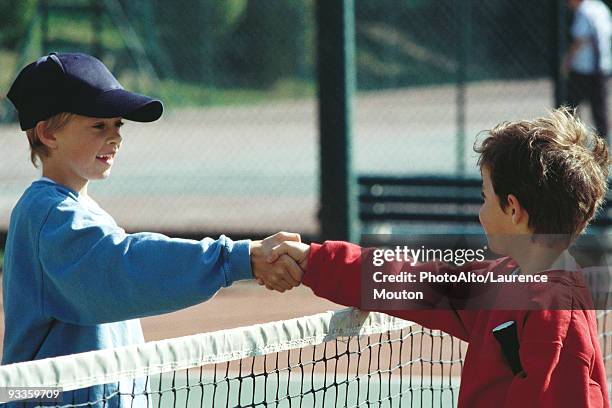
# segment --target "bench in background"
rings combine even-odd
[[[372,234],[483,234],[478,218],[478,214],[482,201],[481,195],[482,183],[481,178],[437,177],[413,177],[382,175],[363,175],[358,177],[359,193],[359,218],[362,224],[362,238]],[[610,214],[612,195],[608,193],[608,198],[601,212],[589,227],[589,232],[602,232],[612,225],[612,218]]]

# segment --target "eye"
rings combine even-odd
[[[105,128],[105,124],[103,123],[95,123],[92,127],[96,129],[100,129],[101,130]]]
[[[117,128],[121,128],[124,124],[124,122],[120,120],[121,121],[117,121],[115,124],[115,125]]]
[[[481,197],[484,202],[486,199],[486,197],[483,191],[481,191]]]

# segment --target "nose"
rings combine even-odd
[[[122,141],[122,136],[118,133],[120,132],[116,132],[110,137],[109,138],[107,141],[108,144],[115,145],[118,147],[120,146]]]

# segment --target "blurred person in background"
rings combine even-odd
[[[572,107],[576,107],[585,100],[589,102],[596,130],[600,136],[607,139],[608,135],[607,91],[606,80],[612,69],[611,41],[612,29],[612,19],[609,8],[600,0],[567,0],[568,8],[574,12],[574,16],[570,31],[572,41],[568,50],[564,57],[561,68],[563,76],[567,79],[568,92],[567,103]]]

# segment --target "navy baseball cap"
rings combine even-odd
[[[163,112],[163,106],[160,101],[146,96],[126,91],[102,62],[93,56],[80,53],[51,53],[26,66],[19,74],[9,90],[7,96],[17,110],[21,129],[25,130],[35,127],[38,121],[45,120],[61,112],[68,112],[86,116],[103,118],[122,117],[129,120],[141,122],[151,122],[157,120]]]

